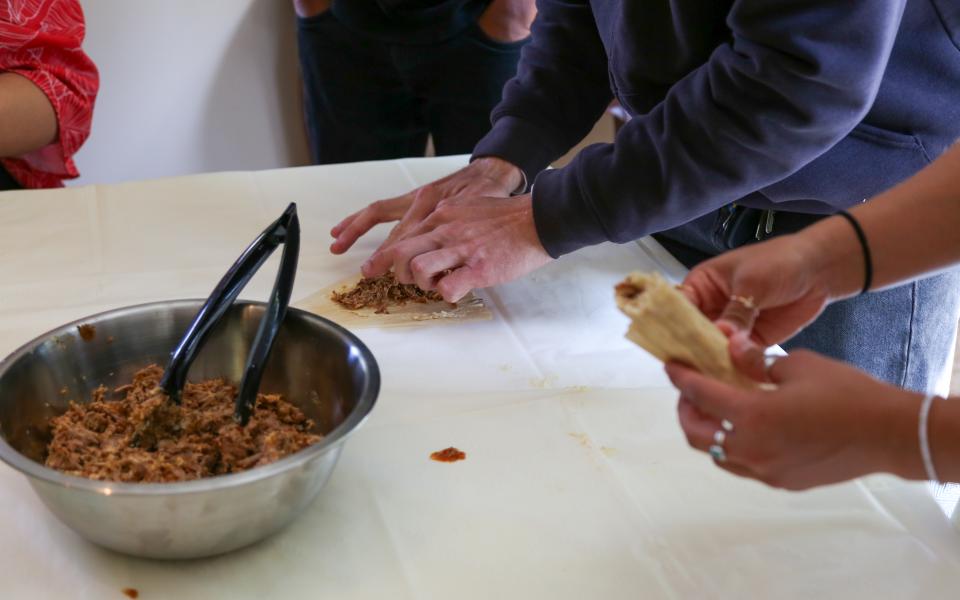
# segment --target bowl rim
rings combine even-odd
[[[14,448],[0,434],[0,460],[29,478],[64,487],[111,496],[154,496],[158,495],[204,493],[212,490],[236,487],[265,479],[307,463],[342,444],[368,417],[376,403],[381,384],[380,369],[370,349],[354,334],[340,325],[324,317],[290,306],[288,312],[333,331],[359,349],[360,356],[367,366],[369,375],[355,406],[345,420],[322,438],[319,442],[272,463],[237,473],[171,483],[137,483],[106,481],[65,474],[26,457]],[[199,307],[205,300],[196,298],[167,300],[123,306],[86,316],[50,330],[25,343],[0,361],[0,380],[15,362],[50,338],[67,333],[88,322],[113,316],[118,313],[145,311],[155,308],[168,308],[192,305]],[[255,306],[266,307],[266,302],[238,299],[231,307]]]

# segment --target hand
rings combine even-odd
[[[294,7],[297,15],[303,18],[312,17],[327,11],[331,8],[332,0],[293,0]]]
[[[826,282],[820,277],[822,271],[819,248],[812,247],[800,236],[790,235],[737,249],[701,263],[688,274],[682,286],[684,293],[701,311],[729,334],[739,330],[751,332],[754,340],[767,346],[781,342],[791,337],[817,317],[831,298]]]
[[[466,167],[450,175],[397,197],[372,203],[367,207],[347,217],[331,230],[331,235],[336,238],[329,248],[332,253],[341,254],[348,250],[359,238],[377,224],[400,220],[380,249],[406,237],[409,231],[418,226],[431,213],[440,201],[463,196],[486,196],[507,197],[522,184],[523,178],[519,168],[504,160],[493,157],[484,157],[473,161]]]
[[[474,288],[491,286],[517,278],[549,262],[551,258],[540,244],[533,218],[531,195],[527,194],[512,198],[464,197],[440,202],[434,211],[404,239],[383,245],[362,267],[363,275],[374,278],[393,268],[398,280],[403,283],[414,283],[426,290],[436,289],[448,302],[456,302]]]
[[[478,20],[478,25],[485,34],[492,39],[500,42],[509,43],[520,41],[530,35],[530,27],[536,15],[536,8],[534,0],[493,0],[484,11]]]
[[[883,471],[904,474],[922,472],[916,441],[916,415],[919,399],[916,395],[884,384],[851,367],[806,351],[798,351],[776,361],[769,370],[769,378],[778,386],[774,391],[761,390],[747,391],[716,381],[677,363],[667,364],[666,372],[681,394],[678,407],[680,423],[690,445],[701,451],[708,451],[722,419],[729,419],[736,427],[725,439],[726,461],[717,465],[737,475],[755,479],[775,487],[796,490],[843,481],[874,472]],[[761,351],[743,336],[735,343],[731,339],[731,355],[739,366],[745,361],[755,362]]]

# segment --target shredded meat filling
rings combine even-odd
[[[377,314],[387,314],[389,306],[400,306],[410,302],[420,303],[437,302],[443,302],[442,296],[434,291],[425,291],[414,284],[403,284],[396,280],[394,272],[388,272],[382,276],[374,278],[363,278],[351,289],[343,292],[333,291],[330,297],[336,302],[349,309],[354,310],[370,307],[374,307]]]
[[[223,378],[185,384],[180,405],[175,404],[157,387],[163,372],[159,366],[151,365],[136,373],[131,384],[114,389],[112,395],[102,386],[93,392],[90,404],[72,404],[66,413],[51,419],[52,439],[48,447],[47,466],[69,474],[99,480],[129,482],[175,482],[238,472],[273,462],[319,441],[322,437],[312,432],[314,424],[301,410],[278,395],[258,394],[254,411],[247,425],[243,427],[232,418],[237,389]]]
[[[640,287],[628,282],[620,282],[615,287],[615,292],[631,300],[645,291]]]

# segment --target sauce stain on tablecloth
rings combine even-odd
[[[430,458],[435,461],[449,463],[466,459],[466,453],[454,447],[449,447],[445,449],[431,453]]]

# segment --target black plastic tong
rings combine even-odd
[[[284,245],[278,272],[266,310],[262,318],[247,361],[236,402],[234,416],[240,424],[246,425],[252,413],[265,365],[287,310],[294,282],[298,259],[300,240],[300,227],[295,203],[291,203],[277,220],[266,228],[245,250],[220,281],[191,323],[182,339],[171,354],[171,358],[159,386],[178,405],[181,400],[181,393],[191,364],[212,330],[225,314],[245,286],[280,243]]]

